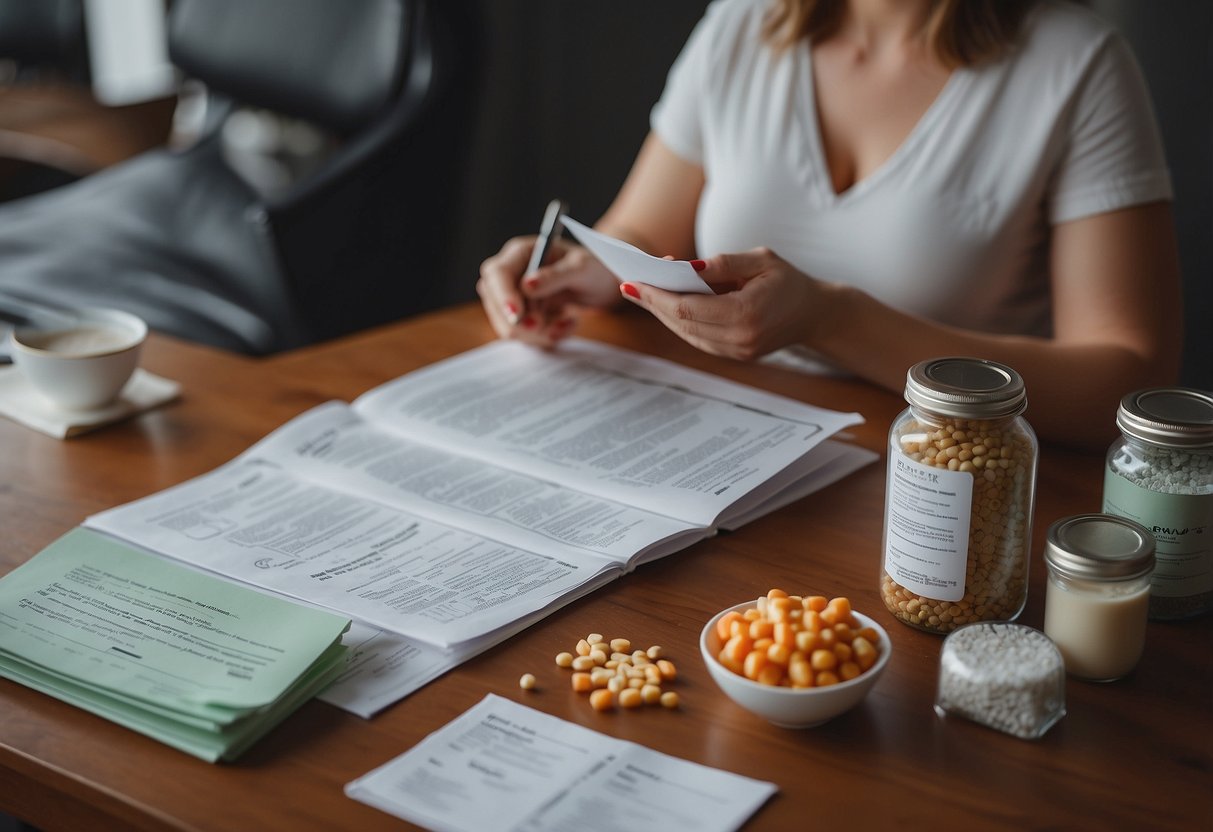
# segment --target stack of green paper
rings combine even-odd
[[[346,648],[339,642],[350,621],[236,585],[135,550],[88,530],[75,529],[0,580],[0,674],[212,762],[233,759],[324,686],[343,668]]]

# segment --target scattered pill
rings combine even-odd
[[[643,704],[643,695],[641,689],[635,688],[628,688],[619,692],[618,699],[620,706],[629,709],[639,707]]]
[[[535,689],[537,682],[536,677],[532,674],[526,673],[521,676],[519,682],[519,686],[524,690],[531,690]]]
[[[609,639],[600,633],[591,633],[578,641],[572,652],[558,652],[555,661],[558,667],[572,669],[571,686],[575,692],[589,694],[591,707],[598,711],[608,711],[618,707],[632,709],[647,705],[662,705],[668,708],[678,708],[679,695],[662,687],[677,678],[677,669],[673,662],[664,657],[664,649],[659,645],[633,649],[631,639],[618,637]],[[519,681],[525,689],[531,689],[538,683],[528,673],[529,682]],[[801,603],[801,598],[793,598],[793,606]],[[749,622],[744,622],[748,632]]]
[[[589,699],[591,707],[595,710],[601,712],[612,710],[615,704],[615,694],[607,689],[598,689],[591,692]]]

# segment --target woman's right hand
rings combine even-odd
[[[477,290],[490,322],[499,337],[514,338],[542,346],[550,346],[572,333],[575,323],[575,308],[580,307],[606,308],[619,303],[618,280],[585,249],[559,241],[554,241],[544,265],[533,273],[525,273],[536,239],[532,235],[512,238],[499,251],[481,264]]]

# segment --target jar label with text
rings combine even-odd
[[[885,572],[897,583],[922,596],[945,601],[958,601],[964,597],[973,485],[972,475],[924,465],[903,456],[894,448],[888,469],[887,496],[888,500],[884,560]]]
[[[1151,581],[1151,593],[1160,597],[1183,597],[1213,592],[1213,495],[1199,495],[1160,493],[1142,487],[1109,470],[1105,476],[1103,511],[1134,520],[1153,533],[1156,543],[1156,562]]]

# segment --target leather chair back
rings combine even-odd
[[[240,102],[311,121],[341,135],[353,133],[380,115],[395,95],[409,59],[411,21],[403,19],[415,6],[395,0],[210,0],[175,0],[169,24],[169,52],[172,62],[190,76],[200,79],[210,88]]]

